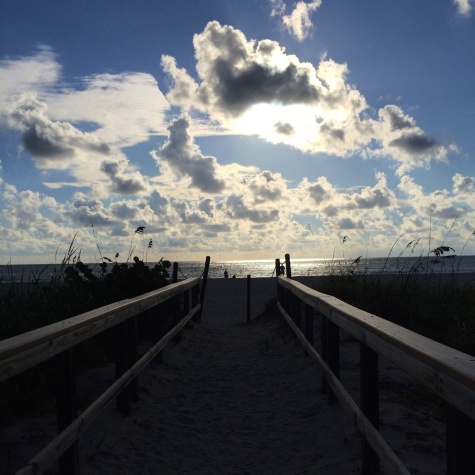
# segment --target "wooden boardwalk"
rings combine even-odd
[[[178,345],[171,343],[164,351],[164,362],[148,368],[140,379],[140,401],[134,404],[132,413],[124,418],[110,410],[83,436],[80,449],[82,474],[106,473],[258,474],[322,473],[340,475],[342,457],[355,468],[344,473],[359,473],[360,436],[338,405],[328,406],[320,389],[321,377],[281,317],[275,315],[262,317],[246,325],[245,279],[209,280],[202,322],[186,330]],[[275,293],[275,280],[269,279],[267,283],[259,282],[259,294],[253,293],[253,318],[264,309],[266,303]],[[114,426],[107,425],[111,418],[115,420]]]

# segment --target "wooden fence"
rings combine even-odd
[[[203,278],[193,278],[171,284],[161,289],[150,292],[134,298],[126,299],[0,342],[0,382],[5,381],[24,371],[52,358],[56,360],[58,390],[57,405],[58,435],[40,452],[18,471],[16,475],[41,474],[59,459],[59,467],[61,475],[74,475],[79,473],[78,452],[78,438],[94,420],[107,403],[115,397],[119,409],[126,411],[130,409],[130,399],[137,395],[136,377],[152,360],[156,358],[166,345],[187,323],[191,318],[200,321],[210,260],[207,256]],[[117,348],[116,355],[116,380],[106,391],[78,416],[75,401],[75,378],[73,360],[73,351],[78,344],[115,326]],[[152,311],[157,312],[153,319],[157,324],[156,343],[142,356],[138,359],[137,342],[137,318]],[[164,306],[170,302],[167,311],[173,316],[174,326],[164,335],[158,333]],[[174,279],[176,282],[176,271],[174,267]]]
[[[327,390],[329,403],[338,399],[362,434],[362,474],[380,472],[380,460],[384,460],[390,474],[409,474],[407,469],[379,433],[379,396],[378,355],[384,357],[429,388],[447,402],[447,475],[475,475],[475,358],[429,339],[388,321],[354,307],[336,298],[319,292],[291,279],[290,261],[286,255],[286,278],[279,275],[280,262],[276,259],[279,309],[311,357],[318,363],[325,379],[324,390]],[[360,376],[361,408],[356,404],[339,380],[339,332],[340,328],[360,341]],[[316,315],[322,318],[321,355],[314,348],[313,320]]]

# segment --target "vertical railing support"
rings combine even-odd
[[[328,364],[328,350],[327,329],[327,325],[328,321],[327,317],[320,313],[321,319],[321,352],[323,361]],[[322,392],[325,393],[328,391],[328,384],[324,376],[322,376]]]
[[[125,373],[129,366],[129,359],[128,354],[129,348],[127,326],[127,321],[124,321],[115,326],[116,342],[116,351],[115,372],[116,380]],[[125,388],[116,396],[116,404],[118,409],[123,412],[126,413],[130,412],[130,398],[129,389]]]
[[[154,335],[154,342],[157,343],[164,334],[164,317],[165,315],[164,311],[165,303],[160,303],[154,310],[155,312],[153,329]],[[163,353],[161,350],[154,359],[154,363],[163,363]]]
[[[279,277],[281,275],[280,272],[280,259],[278,258],[276,259],[275,260],[275,267],[276,277]]]
[[[191,292],[192,304],[192,308],[194,308],[199,302],[199,285],[196,285],[192,287]],[[199,312],[198,312],[194,315],[193,320],[196,322],[200,321],[199,320]]]
[[[178,323],[180,317],[179,315],[180,297],[179,295],[175,295],[171,300],[171,312],[172,324],[173,326]],[[172,283],[177,283],[178,281],[178,263],[174,262],[173,266],[172,277]]]
[[[363,343],[360,343],[360,380],[361,402],[361,409],[368,419],[378,431],[379,429],[379,382],[378,359],[378,353]],[[380,462],[379,457],[362,435],[362,475],[368,475],[371,473],[379,473],[380,469]]]
[[[126,321],[127,335],[127,355],[128,365],[126,370],[136,362],[138,358],[138,341],[137,320],[137,316],[130,318]],[[138,382],[138,378],[136,376],[130,383],[127,389],[132,400],[137,401],[139,398]]]
[[[190,311],[190,292],[188,288],[183,294],[183,299],[184,315],[187,315]]]
[[[251,313],[251,275],[247,275],[247,320],[246,318],[247,323],[250,323],[251,319],[250,317]]]
[[[289,254],[285,254],[286,268],[286,274],[287,278],[291,279],[292,277],[291,269],[290,256]]]
[[[332,321],[329,318],[327,321],[327,349],[328,365],[337,378],[339,378],[340,357],[339,352],[339,327]],[[334,403],[337,399],[335,393],[330,389],[327,395],[327,400],[328,404]]]
[[[313,323],[313,309],[310,305],[306,304],[304,304],[305,326],[304,325],[305,331],[305,336],[308,342],[313,346],[314,344]]]
[[[73,347],[61,353],[55,357],[56,369],[57,407],[57,428],[59,433],[67,427],[77,416],[74,366],[73,355]],[[78,443],[76,440],[59,459],[59,473],[62,475],[75,475],[79,473]]]
[[[475,421],[467,416],[454,406],[447,404],[447,475],[467,475],[475,473]]]
[[[292,319],[300,330],[302,330],[302,325],[301,306],[301,302],[299,298],[294,294],[290,292],[291,302],[291,310],[290,314]]]
[[[199,317],[198,321],[201,321],[204,303],[206,288],[207,281],[210,263],[210,256],[206,256],[205,262],[205,266],[203,274],[200,299],[201,308],[199,312]]]

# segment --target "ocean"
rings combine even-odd
[[[291,270],[293,276],[322,276],[334,273],[377,274],[389,274],[409,272],[417,268],[419,272],[452,273],[475,273],[475,256],[464,256],[455,258],[413,257],[367,258],[356,261],[347,259],[291,259]],[[214,261],[211,259],[208,278],[224,278],[224,271],[227,271],[229,278],[245,278],[249,275],[254,278],[262,278],[275,276],[275,260]],[[33,264],[31,265],[0,265],[0,283],[23,282],[49,282],[53,275],[57,275],[61,269],[61,265],[57,264],[45,265]],[[179,279],[187,277],[200,277],[204,269],[204,262],[186,261],[178,263]],[[90,264],[94,268],[99,269],[98,264]],[[155,262],[147,263],[152,268]],[[281,262],[285,264],[283,258]]]

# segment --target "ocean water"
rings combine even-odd
[[[338,259],[291,259],[291,270],[293,276],[321,276],[336,273],[376,274],[381,273],[385,274],[410,272],[417,268],[418,272],[453,273],[475,273],[475,256],[463,256],[448,259],[431,257],[373,258],[362,259],[357,262],[352,260]],[[275,276],[275,260],[215,261],[211,259],[208,278],[224,278],[224,270],[228,272],[229,278],[245,278],[249,275],[254,278],[262,278]],[[37,265],[0,265],[0,282],[4,283],[17,282],[48,282],[62,270],[60,265]],[[190,261],[178,262],[179,279],[186,277],[199,277],[203,274],[204,262]],[[99,269],[97,264],[90,264],[94,268]],[[152,262],[146,264],[152,267],[156,263]]]

